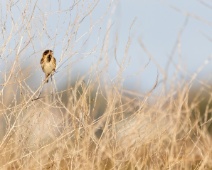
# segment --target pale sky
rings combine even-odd
[[[1,28],[5,27],[4,38],[0,40],[1,44],[9,37],[13,28],[13,37],[1,55],[5,57],[13,54],[12,49],[17,46],[24,47],[31,37],[30,46],[24,50],[20,59],[23,65],[31,62],[37,71],[30,76],[31,80],[42,78],[43,74],[39,66],[40,56],[45,48],[49,48],[53,49],[58,63],[64,63],[55,75],[55,79],[60,83],[67,79],[67,75],[63,74],[63,71],[67,72],[71,70],[75,76],[85,73],[97,59],[101,57],[101,51],[103,42],[108,28],[110,27],[110,36],[108,40],[108,56],[110,64],[108,75],[112,81],[117,75],[119,68],[117,63],[123,60],[127,43],[130,36],[130,44],[128,54],[129,60],[126,61],[126,67],[123,73],[123,86],[129,89],[148,90],[154,83],[158,71],[160,81],[163,77],[164,72],[171,78],[177,69],[179,77],[188,77],[199,69],[200,66],[204,66],[198,75],[198,79],[204,79],[212,81],[212,22],[212,2],[204,0],[180,0],[176,1],[170,0],[139,0],[99,1],[92,13],[88,13],[92,7],[93,1],[79,1],[78,7],[72,7],[73,2],[65,1],[44,1],[40,0],[27,2],[29,1],[18,1],[11,6],[11,2],[1,1]],[[77,12],[81,14],[77,19],[79,27],[74,24]],[[171,61],[167,71],[165,70],[167,63],[171,57]],[[115,45],[116,47],[116,62],[114,50]],[[81,23],[81,21],[85,15],[87,16]],[[1,64],[1,72],[3,69],[3,64]],[[71,40],[69,46],[66,44]],[[75,29],[77,34],[73,34]],[[151,59],[148,65],[147,64],[150,58]],[[7,54],[9,50],[11,54]],[[10,8],[7,4],[10,3]],[[5,14],[9,11],[9,14]],[[118,40],[116,44],[117,36]]]
[[[208,60],[208,63],[200,73],[199,78],[208,79],[212,80],[212,27],[212,2],[205,1],[191,0],[186,1],[182,0],[176,1],[158,1],[154,0],[132,1],[125,0],[120,2],[117,11],[117,16],[121,17],[120,26],[120,33],[123,37],[123,41],[126,41],[127,36],[123,36],[129,33],[129,26],[135,16],[136,18],[136,23],[133,29],[135,36],[140,37],[142,40],[146,48],[151,54],[155,61],[150,64],[146,70],[141,76],[142,82],[139,84],[144,87],[147,85],[152,84],[153,79],[149,78],[150,77],[155,78],[155,74],[156,64],[157,64],[164,69],[174,49],[175,45],[178,45],[172,57],[173,61],[169,68],[168,73],[171,76],[177,65],[182,68],[182,74],[187,76],[192,74],[198,70],[200,66],[204,65]],[[134,56],[134,65],[132,65],[132,70],[136,70],[142,63],[146,55],[138,55],[143,53],[139,45],[135,45],[132,49],[132,56]],[[133,87],[134,82],[136,82],[137,77],[130,83]],[[207,2],[208,5],[204,4]],[[206,59],[210,58],[210,60]]]

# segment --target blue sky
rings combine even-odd
[[[20,58],[21,64],[33,63],[31,67],[36,69],[36,73],[31,75],[31,80],[42,78],[43,74],[39,65],[33,64],[39,63],[42,52],[47,48],[53,49],[58,63],[63,64],[59,69],[55,77],[58,83],[64,82],[67,78],[70,72],[76,77],[81,74],[86,73],[97,60],[102,57],[107,57],[110,64],[105,75],[109,77],[112,81],[116,78],[120,68],[117,63],[121,63],[126,53],[126,48],[128,40],[130,40],[127,56],[123,73],[123,86],[128,89],[149,90],[154,83],[158,71],[160,80],[164,78],[164,73],[171,79],[176,71],[179,77],[189,78],[209,57],[210,59],[198,75],[198,79],[205,79],[211,82],[212,64],[211,58],[212,52],[212,11],[212,3],[205,0],[181,0],[175,1],[169,0],[141,0],[99,1],[91,14],[89,12],[97,1],[81,1],[74,7],[72,6],[74,1],[39,1],[18,1],[11,6],[11,2],[1,1],[1,25],[6,25],[5,37],[0,42],[5,42],[13,28],[13,37],[2,54],[4,56],[15,54],[12,50],[17,46],[24,47],[31,37],[30,45],[21,53]],[[102,51],[104,39],[109,27],[110,29],[108,44],[107,51]],[[172,59],[167,71],[165,69],[170,58]],[[64,70],[68,75],[62,74]],[[85,15],[88,16],[82,21]],[[144,45],[141,46],[140,42]],[[147,66],[150,58],[150,62]]]
[[[211,8],[202,4],[200,1],[161,1],[149,0],[151,1],[130,1],[125,0],[120,2],[117,11],[117,16],[121,18],[120,25],[120,33],[123,38],[122,42],[126,42],[126,35],[129,31],[129,27],[134,17],[136,17],[136,23],[133,29],[135,37],[141,38],[146,47],[154,59],[152,63],[141,76],[141,81],[136,88],[139,88],[139,85],[143,87],[153,84],[155,77],[155,70],[159,66],[164,69],[172,53],[178,39],[177,48],[172,57],[173,61],[169,68],[168,73],[170,78],[176,69],[176,65],[183,68],[178,74],[183,74],[187,77],[197,71],[198,68],[204,63],[207,58],[211,58],[212,52],[212,45],[210,40],[212,33],[212,15]],[[145,53],[144,55],[136,42],[132,49],[132,56],[135,56],[132,68],[137,68],[142,65],[142,61],[145,61]],[[199,79],[203,78],[211,80],[212,66],[211,59],[200,74]],[[137,77],[129,84],[135,84],[136,80],[139,81],[138,77]]]

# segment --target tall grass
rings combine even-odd
[[[24,3],[19,1],[15,3],[11,1],[2,5],[1,31],[2,41],[0,50],[1,56],[0,115],[0,169],[212,169],[212,142],[211,129],[212,101],[211,84],[204,82],[197,82],[201,84],[194,89],[196,76],[204,66],[197,70],[190,79],[166,80],[159,81],[157,76],[154,84],[147,93],[144,93],[128,90],[123,87],[123,73],[128,63],[128,50],[131,45],[131,37],[129,37],[122,60],[118,62],[117,58],[110,57],[111,45],[111,21],[104,25],[107,15],[111,15],[110,11],[113,6],[112,0],[105,11],[92,22],[86,24],[86,19],[99,8],[102,2],[96,1],[86,2],[76,1],[66,8],[62,2],[58,0],[57,9],[50,1],[45,5],[38,1],[34,2],[28,1]],[[47,48],[62,50],[57,57],[57,69],[52,82],[45,85],[39,63],[42,53]],[[108,75],[114,61],[118,63],[118,69],[116,77],[112,79]],[[71,68],[86,66],[83,61],[89,62],[89,67],[85,73],[77,75],[77,71]],[[140,46],[150,59],[150,54],[140,39]],[[105,32],[97,28],[102,22],[105,27]],[[82,26],[90,28],[85,32],[80,30]],[[89,44],[91,38],[97,41],[93,44]],[[113,46],[115,52],[118,46]],[[68,25],[61,25],[64,21]],[[170,85],[166,89],[166,83]],[[47,23],[51,20],[53,24]],[[48,24],[52,25],[49,29]]]

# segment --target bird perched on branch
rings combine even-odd
[[[55,71],[56,67],[56,59],[54,58],[53,51],[51,50],[45,50],[43,53],[43,55],[40,61],[41,66],[43,71],[45,74],[47,80],[46,81],[48,84],[48,79],[47,79],[51,73]],[[52,79],[52,76],[51,77]]]

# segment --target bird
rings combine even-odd
[[[55,72],[56,66],[56,60],[53,54],[53,51],[51,50],[45,50],[43,53],[42,57],[40,61],[41,67],[43,71],[45,74],[46,79],[47,79],[46,81],[48,84],[48,80],[47,78],[50,77],[48,76],[52,74],[52,72]],[[51,78],[52,80],[52,75]]]

